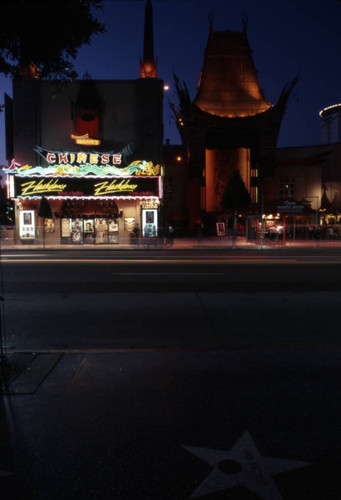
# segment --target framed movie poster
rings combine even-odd
[[[108,233],[108,242],[111,243],[115,243],[115,244],[119,243],[119,230],[118,223],[113,220],[109,220],[108,223],[109,232]]]
[[[63,218],[61,222],[61,237],[64,238],[70,238],[71,234],[71,219],[67,218]]]
[[[48,219],[47,217],[44,221],[45,228],[45,232],[49,233],[53,233],[55,230],[55,224],[53,219]]]
[[[113,220],[109,220],[109,232],[117,232],[119,230],[118,227],[118,223]]]
[[[34,240],[35,238],[35,224],[34,211],[30,211],[22,210],[24,211],[20,211],[19,224],[20,225],[19,230],[20,238],[23,240]]]
[[[30,211],[26,211],[24,212],[23,213],[23,224],[26,225],[32,225],[32,212]]]
[[[124,230],[130,232],[135,228],[135,218],[133,217],[125,217],[124,220]]]
[[[72,222],[72,243],[83,243],[83,238],[82,223],[82,219],[73,219]]]
[[[84,220],[84,231],[85,233],[89,233],[94,232],[94,223],[93,219],[88,219]]]
[[[96,243],[102,244],[107,243],[108,239],[107,236],[107,232],[108,228],[106,219],[102,218],[99,218],[95,219],[95,233]]]
[[[225,227],[225,223],[223,222],[218,222],[217,224],[216,222],[217,235],[220,236],[225,236],[226,232]]]
[[[84,243],[91,244],[95,243],[94,242],[95,237],[94,228],[94,220],[92,219],[85,219],[84,222]]]
[[[152,238],[157,236],[158,234],[157,219],[157,209],[142,209],[142,236],[145,237]]]
[[[146,221],[147,225],[148,223],[150,224],[154,224],[154,220],[155,210],[146,210]]]

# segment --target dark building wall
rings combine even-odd
[[[159,79],[145,78],[136,81],[136,127],[137,131],[136,138],[136,146],[137,152],[142,151],[146,158],[156,163],[162,163],[163,125],[163,81]]]
[[[100,123],[101,146],[93,148],[100,151],[111,150],[118,150],[128,144],[134,144],[135,158],[161,163],[162,159],[163,121],[163,82],[158,79],[140,79],[136,80],[108,81],[102,80],[94,81],[99,99],[98,107]],[[13,153],[16,161],[22,164],[37,164],[41,162],[32,149],[35,145],[54,150],[76,150],[85,149],[74,143],[71,134],[76,134],[76,105],[81,81],[72,82],[63,86],[58,82],[31,80],[23,80],[13,82]]]
[[[163,148],[164,170],[164,205],[166,208],[168,221],[176,225],[187,226],[187,198],[188,184],[188,170],[186,153],[182,145],[164,145]]]
[[[35,154],[32,150],[32,146],[40,142],[40,136],[39,131],[40,127],[39,118],[40,103],[39,82],[36,80],[21,80],[13,82],[13,151],[14,157],[18,163],[22,164],[29,163],[33,164],[35,161]]]

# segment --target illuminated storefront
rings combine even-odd
[[[162,171],[163,117],[164,82],[157,77],[157,66],[154,60],[152,10],[149,1],[145,11],[145,24],[143,60],[137,54],[138,70],[135,79],[93,79],[89,73],[85,73],[82,78],[66,82],[50,79],[31,78],[13,79],[13,97],[6,97],[6,157],[9,163],[6,171],[8,178],[8,197],[15,201],[15,235],[18,242],[27,243],[40,242],[43,236],[45,242],[81,244],[115,244],[127,241],[132,233],[147,237],[157,237],[159,233],[160,209],[162,194]],[[52,211],[52,218],[39,216],[42,197],[46,198]],[[147,71],[153,65],[153,72]]]
[[[158,210],[162,193],[162,176],[161,165],[143,160],[128,161],[133,155],[133,146],[127,146],[122,152],[116,153],[76,151],[54,151],[36,147],[34,149],[42,159],[41,165],[18,164],[14,159],[5,171],[8,176],[9,198],[15,199],[18,215],[18,234],[21,241],[34,242],[38,236],[37,232],[38,208],[41,197],[44,196],[52,206],[54,218],[44,220],[45,235],[53,234],[54,240],[59,239],[61,243],[86,244],[115,244],[128,237],[134,230],[146,237],[158,237]]]

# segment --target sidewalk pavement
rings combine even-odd
[[[142,239],[137,243],[132,244],[129,239],[121,241],[117,244],[63,244],[58,241],[44,243],[41,241],[34,243],[15,243],[9,239],[2,239],[1,244],[2,250],[59,250],[107,250],[118,251],[125,250],[130,251],[153,250],[193,250],[198,251],[202,250],[206,251],[213,250],[272,250],[281,251],[289,249],[316,249],[314,250],[329,249],[334,250],[341,249],[341,239],[334,240],[298,240],[294,241],[288,240],[284,242],[267,240],[259,241],[249,241],[244,237],[237,237],[235,241],[230,237],[221,237],[214,236],[202,238],[199,242],[196,238],[183,237],[174,239],[173,243],[168,243],[164,238],[152,239]]]
[[[340,467],[340,412],[336,396],[340,371],[341,352],[335,349],[248,351],[174,351],[95,353],[65,353],[35,391],[34,386],[25,393],[5,394],[0,398],[0,413],[2,424],[0,431],[0,491],[2,500],[186,500],[197,498],[328,500],[341,498]],[[27,369],[25,375],[31,378]]]

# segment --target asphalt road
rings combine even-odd
[[[122,348],[270,348],[276,346],[304,347],[323,346],[340,347],[339,325],[341,318],[339,309],[341,288],[341,254],[269,253],[176,252],[111,253],[107,252],[38,252],[33,254],[7,253],[3,255],[4,312],[6,323],[6,346],[11,350],[113,349]]]
[[[192,498],[246,500],[328,500],[341,498],[340,365],[341,358],[340,339],[341,258],[338,252],[223,253],[219,252],[145,252],[133,253],[56,252],[29,253],[6,252],[2,259],[3,306],[6,348],[10,369],[0,402],[0,498],[6,500],[112,499],[119,500],[183,500]]]

